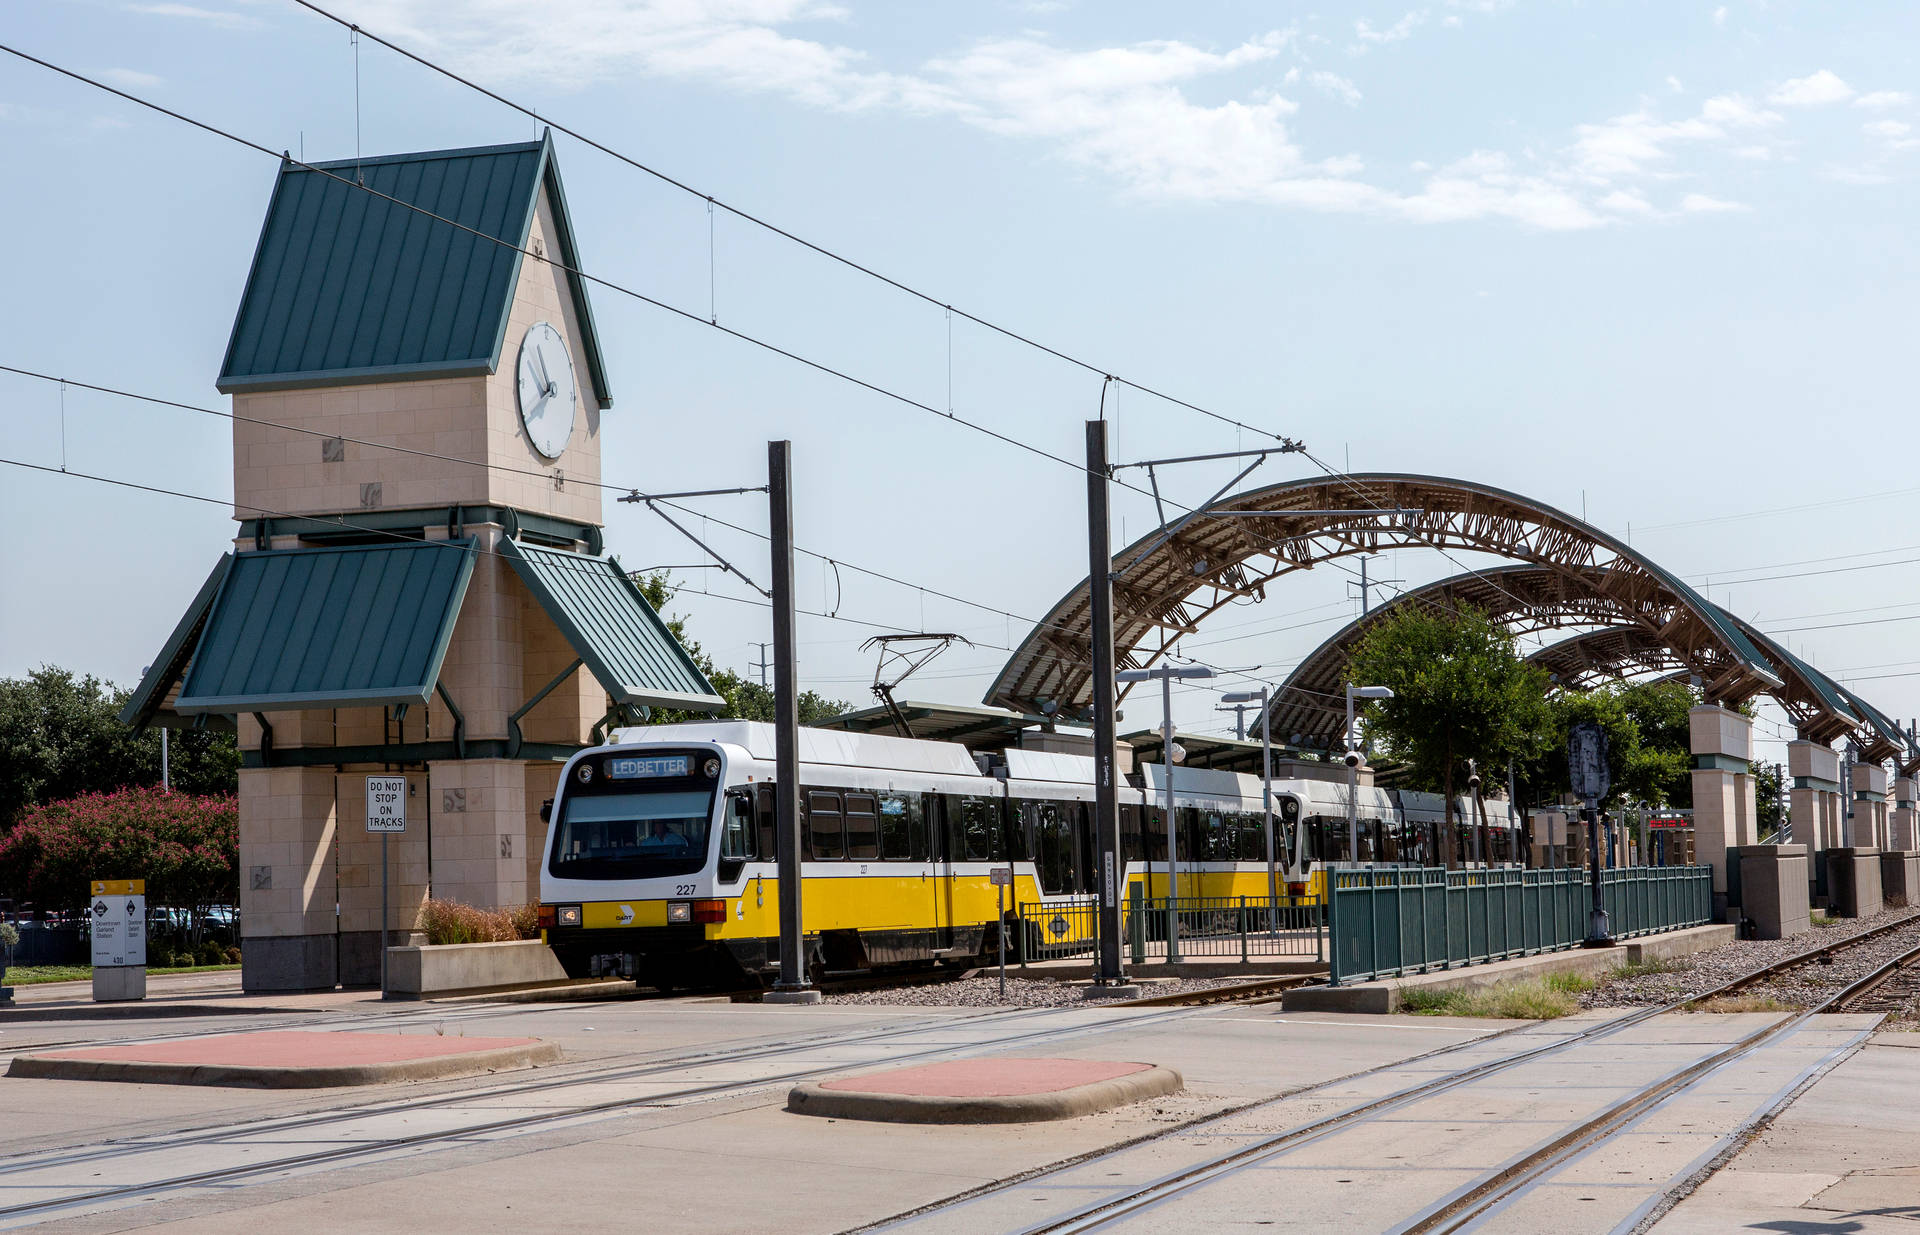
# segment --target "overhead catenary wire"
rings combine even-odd
[[[1098,365],[964,309],[782,227],[761,216],[731,204],[508,97],[391,40],[375,34],[310,0],[293,1],[323,18],[348,29],[429,70],[517,112],[619,162],[706,203],[709,213],[719,210],[920,301],[1008,339],[1044,353],[1091,374],[1116,381],[1196,413],[1267,438],[1284,441],[1284,437],[1142,383],[1118,376],[1111,367]]]

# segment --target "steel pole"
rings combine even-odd
[[[1358,850],[1357,799],[1357,764],[1349,761],[1349,862],[1357,864],[1359,860]],[[1346,726],[1345,731],[1346,755],[1350,756],[1354,749],[1354,701],[1353,688],[1350,682],[1346,687]]]
[[[799,993],[807,990],[802,909],[802,865],[798,739],[798,696],[796,654],[791,474],[791,442],[782,440],[768,443],[774,698],[776,772],[774,785],[780,933],[780,972],[774,991]]]
[[[1584,944],[1590,947],[1611,946],[1610,927],[1604,903],[1599,845],[1599,813],[1597,799],[1587,798],[1585,812],[1588,831],[1589,875],[1591,898],[1588,934]]]
[[[1113,643],[1107,422],[1094,419],[1086,423],[1087,487],[1091,610],[1092,678],[1095,780],[1094,826],[1099,866],[1098,965],[1094,980],[1099,987],[1123,984],[1120,947],[1121,926],[1118,881],[1119,827],[1115,744],[1117,739],[1115,668]]]
[[[380,983],[383,999],[388,991],[388,977],[389,909],[389,833],[382,831],[381,836],[382,906],[381,911],[380,960]]]
[[[1277,934],[1278,910],[1278,888],[1276,852],[1276,841],[1271,791],[1270,688],[1261,687],[1262,742],[1263,750],[1262,780],[1265,839],[1269,881],[1269,902],[1268,917],[1270,929]]]
[[[1165,773],[1164,802],[1168,873],[1169,877],[1167,948],[1167,961],[1172,963],[1180,960],[1178,944],[1178,866],[1173,777],[1175,763],[1173,759],[1174,731],[1171,713],[1171,674],[1163,671],[1161,677],[1163,691],[1162,760]]]

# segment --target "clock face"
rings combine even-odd
[[[520,415],[529,440],[544,458],[557,459],[566,448],[574,422],[577,394],[574,370],[567,346],[557,328],[545,321],[530,326],[521,344],[517,372],[517,394]]]

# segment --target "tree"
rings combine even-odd
[[[1765,838],[1785,825],[1785,804],[1788,792],[1780,764],[1755,762],[1751,766],[1756,792],[1756,817],[1758,836]]]
[[[1348,661],[1348,679],[1352,684],[1388,686],[1395,697],[1367,705],[1370,732],[1383,737],[1386,756],[1406,763],[1417,780],[1443,787],[1451,823],[1457,769],[1470,757],[1489,770],[1505,766],[1507,760],[1528,761],[1536,757],[1550,728],[1546,705],[1547,674],[1521,657],[1510,632],[1483,612],[1469,607],[1452,614],[1403,608],[1371,624]]]
[[[665,611],[676,591],[665,572],[635,576],[634,581],[650,605],[662,615],[670,632],[679,640],[728,705],[713,718],[740,719],[770,723],[775,719],[773,690],[728,669],[716,668],[712,660],[686,632],[686,619],[681,615],[667,616]],[[825,697],[814,691],[803,691],[798,699],[799,724],[815,724],[853,710],[850,703]],[[656,709],[651,723],[709,719],[704,714]]]
[[[1654,806],[1686,806],[1691,804],[1691,761],[1688,712],[1698,699],[1684,682],[1611,684],[1588,691],[1560,691],[1550,697],[1547,704],[1550,728],[1540,757],[1517,769],[1516,778],[1527,801],[1553,798],[1570,790],[1565,755],[1572,725],[1583,720],[1598,723],[1608,739],[1611,789],[1603,804],[1639,801]]]
[[[117,719],[130,693],[90,675],[80,677],[54,666],[43,666],[23,678],[0,680],[0,829],[34,805],[128,787],[160,784],[160,736],[153,728],[136,735]],[[188,793],[235,793],[240,756],[233,735],[209,730],[178,730],[170,738],[169,762],[173,787]]]
[[[0,834],[0,893],[34,902],[40,909],[76,909],[86,904],[89,881],[100,878],[140,878],[146,880],[149,904],[184,909],[200,920],[209,906],[235,904],[238,894],[237,797],[231,794],[197,795],[146,787],[84,794],[29,809],[12,828]]]

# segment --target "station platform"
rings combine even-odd
[[[559,1061],[559,1045],[532,1038],[466,1038],[424,1033],[409,1034],[274,1030],[15,1055],[7,1071],[9,1077],[263,1088],[331,1088],[450,1078],[535,1066]]]
[[[1069,1119],[1180,1091],[1184,1084],[1177,1071],[1147,1063],[1065,1059],[1004,1057],[960,1060],[799,1085],[790,1091],[787,1109],[798,1114],[889,1122],[955,1124],[1018,1123]]]

